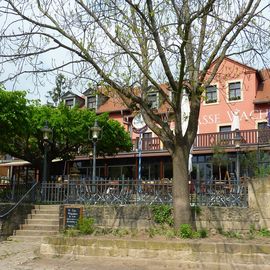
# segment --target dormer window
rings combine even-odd
[[[155,91],[147,93],[147,100],[148,104],[150,107],[150,108],[154,109],[158,108],[158,92],[153,92]]]
[[[65,101],[65,105],[70,108],[72,108],[74,106],[74,102],[73,98],[71,99],[66,99]]]
[[[97,96],[95,95],[90,95],[92,96],[88,96],[87,99],[87,108],[92,109],[96,109],[97,107]]]

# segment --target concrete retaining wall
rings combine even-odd
[[[227,207],[201,207],[202,210],[200,214],[196,215],[195,219],[196,221],[196,226],[198,230],[204,228],[208,230],[237,231],[244,232],[250,230],[251,226],[257,229],[261,228],[260,227],[260,217],[259,212],[255,209],[249,208]]]
[[[270,244],[243,243],[223,242],[221,241],[213,242],[207,242],[207,240],[186,241],[182,240],[172,241],[155,241],[150,239],[144,240],[108,239],[104,239],[66,238],[59,238],[49,238],[42,243],[40,251],[42,255],[54,255],[52,256],[66,255],[78,257],[84,256],[123,257],[157,260],[176,260],[180,264],[188,262],[198,262],[206,264],[211,263],[217,263],[220,268],[220,264],[237,264],[241,265],[245,264],[252,265],[258,269],[263,269],[258,266],[263,265],[269,267],[270,263]],[[224,269],[241,269],[236,266],[236,268],[221,268]]]
[[[248,187],[249,205],[250,209],[256,209],[258,212],[260,221],[259,222],[260,226],[262,227],[269,228],[270,230],[270,178],[262,178],[260,179],[255,179],[249,182]]]
[[[18,229],[21,223],[22,225],[27,216],[31,211],[34,207],[34,205],[30,204],[23,204],[21,205],[20,205],[7,216],[0,220],[0,239],[2,240],[13,234],[13,231]],[[4,204],[0,204],[0,213],[3,214],[7,212],[14,204],[10,204],[6,203]]]

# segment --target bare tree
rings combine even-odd
[[[173,169],[173,201],[175,226],[184,223],[191,223],[188,184],[188,156],[196,134],[201,101],[205,87],[212,81],[225,56],[237,55],[245,59],[256,61],[263,58],[266,51],[269,47],[269,21],[264,15],[269,9],[268,1],[254,0],[175,0],[162,1],[143,0],[129,0],[93,1],[75,0],[71,1],[57,0],[2,0],[0,10],[2,24],[0,52],[2,69],[5,70],[5,64],[14,63],[18,72],[10,73],[7,79],[13,79],[22,74],[33,73],[40,76],[46,72],[61,70],[72,73],[78,78],[98,81],[111,86],[129,107],[142,113],[145,121],[152,131],[160,138],[172,157]],[[167,103],[175,120],[175,132],[171,130],[169,125],[154,109],[150,108],[147,99],[147,94],[152,90],[157,91],[161,101]],[[188,91],[191,110],[187,131],[183,136],[182,123],[181,101],[184,87]],[[166,88],[162,87],[161,83],[166,83]],[[139,93],[133,89],[140,89]]]

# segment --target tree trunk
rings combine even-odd
[[[188,155],[185,155],[184,150],[177,146],[177,149],[172,156],[173,172],[173,203],[174,221],[174,225],[176,229],[182,224],[188,224],[192,225],[192,219],[190,203],[189,195],[188,176]]]

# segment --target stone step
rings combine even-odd
[[[35,205],[35,209],[40,209],[40,210],[44,209],[59,210],[59,207],[61,206],[57,205]]]
[[[50,236],[59,234],[59,232],[57,231],[40,230],[29,230],[23,229],[25,230],[19,230],[15,231],[15,235],[30,236]]]
[[[211,263],[238,264],[255,264],[259,263],[263,265],[270,265],[270,254],[257,253],[243,254],[237,253],[239,254],[232,254],[229,252],[222,253],[224,252],[213,253],[195,252],[190,255],[186,256],[187,260],[194,262],[198,262],[199,261],[203,258],[203,262],[207,264],[207,263]]]
[[[59,225],[47,225],[41,224],[43,225],[39,224],[22,224],[20,227],[21,230],[33,230],[50,231],[57,231],[58,233],[59,229]]]
[[[11,235],[13,236],[9,236],[7,240],[9,241],[13,241],[28,242],[42,242],[42,240],[46,237],[42,236],[36,236],[30,235],[26,236],[22,235]]]
[[[20,230],[15,231],[13,236],[10,237],[9,240],[24,241],[41,241],[44,237],[51,236],[59,234],[59,205],[35,205],[35,207],[27,217],[24,224],[20,225]]]
[[[29,219],[46,219],[55,220],[59,220],[59,215],[57,214],[42,214],[36,213],[38,214],[30,214],[26,217]]]
[[[39,219],[35,218],[37,219],[29,219],[25,220],[25,224],[34,225],[55,225],[59,226],[59,219]]]
[[[32,215],[35,214],[50,214],[59,215],[59,210],[55,209],[32,209],[31,213]]]

